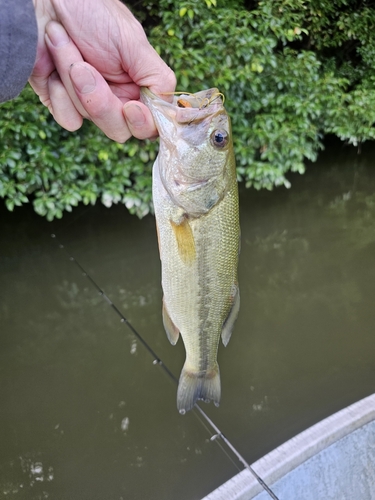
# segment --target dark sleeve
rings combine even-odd
[[[25,86],[34,66],[37,44],[37,26],[34,7],[32,0],[0,0],[0,103],[9,100],[17,96]]]

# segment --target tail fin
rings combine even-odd
[[[221,394],[221,388],[219,367],[217,363],[213,369],[202,372],[194,372],[189,370],[184,367],[181,373],[177,393],[177,407],[180,413],[183,414],[192,409],[197,400],[204,400],[205,402],[214,401],[215,405],[219,405]]]

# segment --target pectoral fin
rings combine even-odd
[[[189,264],[193,262],[196,257],[196,253],[194,237],[191,227],[189,223],[188,219],[184,218],[180,224],[177,224],[171,220],[170,223],[175,235],[178,249],[179,256],[184,263]]]
[[[238,315],[240,306],[240,297],[238,285],[234,285],[233,288],[233,295],[232,293],[233,301],[232,306],[227,317],[227,318],[223,324],[222,334],[221,335],[224,346],[228,344],[232,333],[233,327]]]
[[[174,345],[177,343],[179,336],[179,329],[175,326],[170,317],[165,305],[164,300],[163,301],[162,313],[163,323],[164,327],[168,338],[171,344]]]

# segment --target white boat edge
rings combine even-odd
[[[277,481],[303,463],[312,457],[344,437],[375,419],[375,393],[343,409],[312,426],[281,445],[251,465],[254,470],[270,488]],[[201,500],[250,500],[264,490],[249,470],[245,469],[206,496]]]

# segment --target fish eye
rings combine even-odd
[[[211,142],[215,147],[220,148],[224,148],[228,142],[228,135],[226,131],[224,130],[216,129],[218,130],[213,131],[211,135]]]

